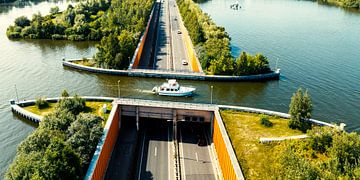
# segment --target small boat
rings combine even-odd
[[[176,80],[174,79],[169,79],[167,83],[163,83],[160,87],[155,86],[152,90],[154,93],[165,96],[191,96],[196,89],[197,88],[180,86]]]

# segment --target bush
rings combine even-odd
[[[59,40],[66,39],[66,36],[64,35],[57,34],[53,34],[52,37],[53,40]]]
[[[36,100],[35,104],[38,109],[42,109],[47,108],[49,107],[49,103],[43,98],[40,98],[36,99]]]
[[[273,125],[273,123],[269,120],[267,116],[262,115],[260,118],[260,124],[266,127],[272,127]]]

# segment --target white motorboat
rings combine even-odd
[[[155,93],[160,95],[169,96],[191,96],[196,89],[197,88],[180,86],[176,80],[175,79],[171,79],[166,83],[164,83],[160,86],[158,87],[156,86],[151,90]]]

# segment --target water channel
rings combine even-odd
[[[16,84],[20,99],[33,99],[41,96],[46,97],[58,96],[62,90],[66,89],[73,94],[100,96],[118,96],[117,81],[121,79],[120,88],[120,96],[127,97],[192,102],[210,102],[210,86],[214,87],[214,102],[220,104],[228,104],[270,109],[287,113],[291,95],[300,86],[308,88],[312,96],[314,107],[313,118],[332,122],[346,122],[348,130],[360,130],[359,120],[360,84],[360,32],[360,14],[351,12],[338,8],[319,5],[314,2],[303,1],[281,0],[268,1],[264,0],[250,1],[239,1],[242,6],[241,10],[236,11],[228,8],[233,1],[214,0],[200,5],[206,13],[207,11],[219,25],[225,26],[231,37],[234,55],[238,55],[242,49],[252,53],[262,52],[270,58],[272,66],[275,66],[276,58],[280,58],[279,65],[282,69],[283,75],[279,81],[261,82],[246,82],[236,83],[214,82],[180,81],[181,85],[191,85],[197,88],[197,94],[190,98],[178,98],[160,97],[152,95],[150,91],[154,85],[158,85],[165,80],[159,79],[150,79],[108,76],[77,71],[62,67],[61,58],[91,57],[96,50],[95,46],[96,42],[77,42],[42,40],[10,40],[5,36],[7,26],[12,24],[15,18],[22,15],[30,16],[39,11],[45,14],[56,4],[63,10],[68,3],[59,2],[55,3],[45,2],[30,6],[21,7],[0,6],[0,143],[0,179],[13,159],[16,152],[17,145],[30,133],[35,129],[35,125],[11,113],[8,100],[16,97],[14,84]]]

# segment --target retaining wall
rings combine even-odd
[[[108,165],[110,161],[110,158],[116,142],[119,132],[120,113],[121,108],[117,104],[113,104],[113,107],[110,114],[104,129],[104,133],[100,139],[95,152],[90,163],[88,170],[85,177],[83,178],[86,180],[100,180],[104,179]]]
[[[245,179],[243,175],[239,164],[237,160],[236,156],[224,125],[221,117],[219,113],[219,110],[215,110],[214,113],[215,114],[214,119],[213,140],[214,145],[224,180],[226,180]]]
[[[128,69],[138,68],[139,63],[142,53],[145,42],[146,41],[149,28],[151,20],[152,20],[153,14],[156,5],[155,1],[149,17],[146,28],[142,36],[141,37],[137,47],[135,51],[132,59]]]
[[[91,67],[78,64],[74,63],[71,61],[63,61],[63,66],[73,68],[79,70],[91,72],[104,74],[124,76],[139,77],[163,78],[170,79],[178,79],[193,80],[216,81],[255,81],[278,80],[280,77],[280,70],[275,71],[270,73],[254,75],[240,76],[234,76],[212,75],[206,75],[202,73],[180,72],[172,71],[152,70],[138,69],[124,70],[108,69]]]

